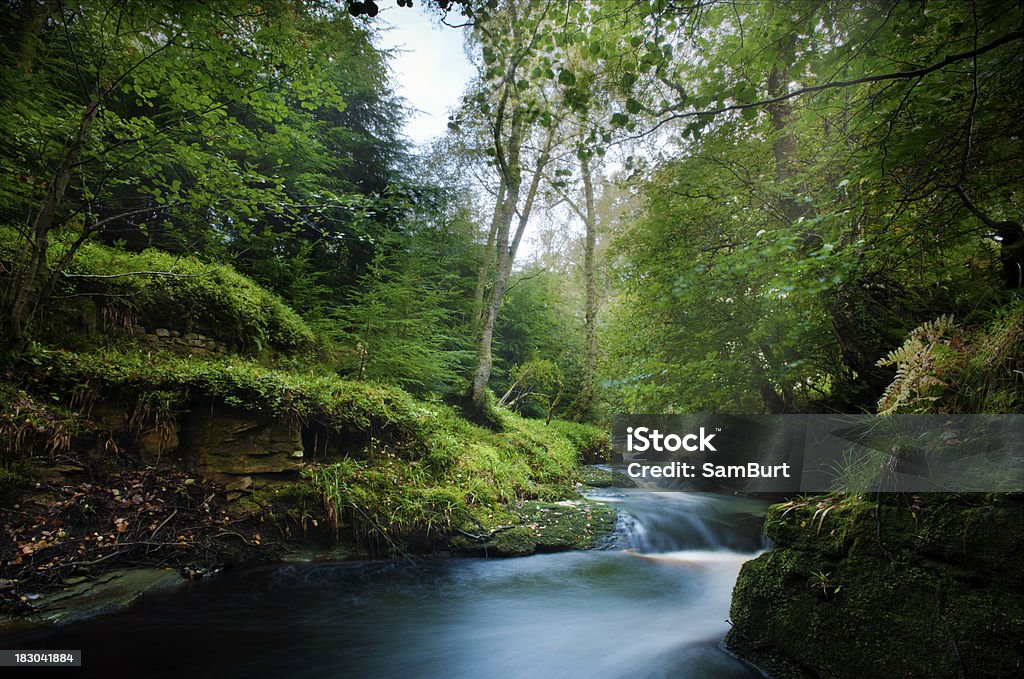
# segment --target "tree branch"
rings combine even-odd
[[[1024,39],[1024,30],[1016,30],[971,51],[947,56],[942,60],[928,66],[910,70],[868,76],[847,80],[833,81],[797,89],[778,96],[749,103],[728,105],[713,109],[674,114],[663,119],[640,137],[649,134],[671,120],[717,115],[723,113],[770,105],[807,94],[812,94],[830,89],[843,88],[868,83],[920,78],[958,62],[975,58],[1007,44]]]

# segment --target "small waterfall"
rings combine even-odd
[[[691,492],[660,492],[617,490],[594,493],[591,497],[613,504],[619,510],[619,521],[613,546],[646,554],[674,552],[689,550],[751,554],[767,548],[768,542],[761,531],[764,509],[764,503],[744,498]]]
[[[603,489],[591,495],[617,507],[621,522],[612,549],[544,554],[515,559],[420,559],[415,563],[349,562],[290,564],[226,573],[155,596],[122,613],[5,642],[13,648],[87,648],[92,668],[130,666],[151,679],[177,679],[181,676],[287,676],[298,679],[344,676],[384,679],[400,676],[454,679],[582,676],[605,679],[757,679],[759,673],[723,652],[718,646],[727,631],[731,592],[742,564],[766,546],[760,528],[767,502],[696,492],[660,492],[641,489]],[[168,648],[196,649],[171,663],[151,650],[153,638]],[[81,676],[110,676],[107,670]]]

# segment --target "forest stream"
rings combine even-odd
[[[741,564],[766,547],[759,526],[767,504],[754,500],[699,493],[656,492],[638,489],[601,489],[589,495],[619,509],[618,529],[606,549],[545,554],[509,559],[420,559],[406,563],[364,562],[295,563],[230,572],[149,597],[120,613],[9,640],[11,647],[86,649],[81,670],[107,674],[111,667],[131,668],[136,676],[443,677],[755,677],[761,675],[718,647],[728,628],[729,598]]]

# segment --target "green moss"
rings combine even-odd
[[[609,432],[605,429],[596,426],[560,420],[552,420],[548,426],[569,440],[579,452],[583,464],[593,464],[610,461],[612,452]]]
[[[485,511],[491,515],[524,506],[525,501],[555,501],[574,496],[582,450],[597,434],[574,426],[551,426],[501,410],[499,431],[470,423],[449,406],[418,401],[400,389],[370,383],[346,381],[335,376],[271,369],[240,357],[201,357],[142,351],[75,353],[37,348],[20,358],[28,389],[45,400],[60,399],[68,407],[87,409],[94,403],[116,404],[119,411],[149,423],[176,422],[186,428],[184,446],[201,432],[187,411],[226,405],[244,419],[247,413],[267,419],[267,437],[280,430],[292,432],[299,447],[298,430],[315,424],[328,434],[358,441],[344,453],[334,449],[318,464],[305,459],[304,479],[319,500],[319,514],[364,541],[367,549],[385,551],[433,548],[444,544],[456,528]],[[557,508],[548,518],[566,514],[565,522],[550,522],[533,534],[531,551],[591,545],[597,524],[614,526],[607,511],[598,523],[591,510]],[[262,447],[289,453],[291,447],[268,443]],[[514,514],[514,523],[532,523],[534,517]],[[290,516],[285,509],[285,519],[301,522],[304,516]],[[220,446],[217,454],[228,455],[231,449]]]
[[[201,400],[215,401],[252,412],[293,421],[314,419],[334,428],[351,427],[415,441],[428,410],[401,390],[370,383],[346,381],[334,376],[316,375],[270,369],[242,358],[180,356],[176,354],[110,351],[90,354],[37,349],[34,353],[22,358],[27,374],[35,381],[31,388],[68,401],[105,399],[133,406],[160,393],[162,402],[170,404]]]
[[[214,337],[236,350],[257,351],[270,347],[289,354],[309,349],[316,343],[313,331],[297,314],[278,297],[225,264],[211,264],[190,256],[175,255],[153,249],[132,253],[94,243],[87,243],[80,250],[67,273],[66,284],[72,293],[85,294],[109,308],[127,312],[131,318],[149,328],[163,327],[198,332]],[[51,257],[61,257],[63,246],[59,242],[51,251]],[[134,272],[158,272],[151,274],[138,274]]]
[[[594,488],[606,488],[610,487],[627,488],[636,488],[635,482],[626,475],[617,471],[601,469],[591,466],[585,466],[579,469],[579,476],[581,484]]]
[[[534,553],[537,549],[537,541],[533,530],[524,526],[518,526],[498,533],[484,545],[478,546],[476,551],[480,551],[497,556],[524,556]]]
[[[762,556],[744,565],[735,587],[727,645],[777,677],[948,676],[1010,676],[1016,674],[1022,651],[1022,532],[1024,525],[1019,499],[930,495],[915,499],[902,496],[880,497],[877,502],[857,497],[812,498],[772,508],[766,526],[776,545]],[[820,504],[834,507],[819,530]]]
[[[451,547],[460,553],[493,556],[518,556],[540,552],[550,552],[593,548],[614,531],[616,520],[615,511],[603,503],[580,500],[557,502],[527,501],[515,507],[479,518],[479,511],[472,520],[464,523],[451,541]]]
[[[616,518],[614,510],[601,503],[581,501],[559,503],[525,502],[518,512],[521,518],[534,533],[538,551],[558,551],[566,549],[581,549],[595,546],[599,539],[611,533],[614,529]]]

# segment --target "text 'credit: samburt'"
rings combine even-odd
[[[716,433],[708,433],[704,427],[700,427],[698,433],[680,435],[672,433],[662,434],[659,430],[646,427],[628,427],[626,431],[627,435],[627,452],[677,452],[681,450],[689,452],[718,452],[712,441]],[[755,462],[739,465],[720,465],[705,461],[701,466],[701,476],[705,478],[790,478],[790,464],[764,465]],[[627,474],[633,478],[692,478],[696,477],[697,465],[685,462],[676,462],[660,465],[642,464],[638,462],[631,462],[627,467]]]

